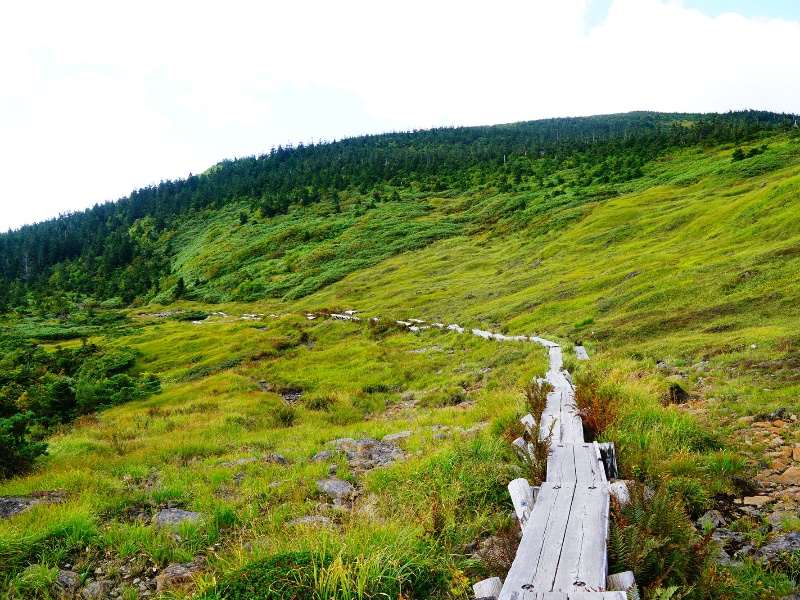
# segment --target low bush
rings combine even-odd
[[[623,507],[616,503],[612,506],[608,549],[609,555],[609,572],[633,571],[637,585],[647,590],[674,585],[684,587],[698,584],[712,559],[713,551],[710,534],[702,538],[693,527],[680,497],[675,496],[667,486],[659,486],[654,492],[642,485],[631,484],[631,502]]]

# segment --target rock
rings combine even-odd
[[[202,520],[202,516],[201,513],[187,511],[175,508],[161,510],[152,517],[152,523],[158,526],[172,526],[177,525],[183,522],[198,522]]]
[[[311,462],[325,462],[333,456],[333,451],[329,450],[325,450],[317,453],[311,458]]]
[[[396,445],[403,440],[409,438],[413,432],[410,431],[404,431],[393,434],[387,435],[382,438],[381,443],[384,444]]]
[[[800,462],[800,446],[795,446],[792,451],[792,459],[797,462]]]
[[[781,600],[800,600],[800,594],[790,594],[792,595],[785,596],[780,599]]]
[[[351,438],[341,438],[339,439],[333,440],[329,443],[333,444],[336,450],[348,452],[356,450],[356,441]]]
[[[779,531],[783,529],[784,520],[792,519],[793,518],[797,519],[797,513],[791,511],[783,510],[781,511],[776,511],[769,515],[768,520],[774,531]]]
[[[785,443],[783,439],[779,437],[774,437],[770,442],[769,446],[772,448],[776,448],[781,446]]]
[[[332,522],[327,517],[320,515],[309,515],[293,519],[286,523],[286,527],[297,526],[326,527],[332,527]]]
[[[414,400],[416,395],[412,392],[406,392],[408,393],[404,393],[401,397],[401,401],[406,402],[410,402]]]
[[[755,420],[755,416],[745,416],[738,419],[738,422],[745,425],[751,424]]]
[[[2,497],[0,500],[0,518],[8,519],[29,509],[33,506],[41,503],[41,501],[37,499],[20,497]]]
[[[747,506],[751,506],[760,507],[774,500],[769,496],[765,496],[761,495],[757,496],[744,497],[743,504]]]
[[[780,483],[784,485],[800,485],[800,467],[796,466],[793,466],[786,469],[781,475],[774,478],[774,482]]]
[[[166,566],[156,579],[156,591],[159,592],[167,589],[181,587],[191,583],[194,575],[202,568],[202,564],[194,563],[177,564],[175,563]]]
[[[333,478],[316,481],[316,486],[319,490],[325,493],[329,496],[334,499],[348,498],[352,497],[355,492],[354,487],[348,482],[338,479],[331,479]]]
[[[101,580],[99,581],[92,582],[85,586],[81,592],[81,597],[86,600],[99,600],[107,598],[114,587],[114,582],[107,580]]]
[[[56,580],[57,585],[64,593],[72,595],[81,587],[81,578],[79,574],[73,571],[63,570],[59,570]]]
[[[697,521],[698,527],[702,529],[709,525],[714,528],[725,527],[726,522],[722,514],[715,510],[709,510]]]
[[[779,557],[780,553],[790,552],[800,550],[800,532],[793,532],[776,539],[761,548],[755,552],[754,556],[764,559],[768,563]]]
[[[289,464],[287,459],[281,455],[276,453],[271,453],[268,458],[268,461],[274,463],[278,464],[285,465]]]

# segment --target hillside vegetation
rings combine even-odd
[[[800,427],[788,415],[800,415],[800,310],[796,301],[800,268],[800,135],[791,122],[775,114],[679,115],[639,114],[385,135],[273,152],[263,157],[223,162],[202,175],[141,190],[118,202],[0,236],[3,359],[0,366],[0,442],[27,452],[0,485],[0,496],[35,500],[33,507],[0,522],[0,589],[11,598],[56,597],[59,570],[79,573],[81,586],[104,580],[124,599],[156,592],[155,576],[171,563],[191,565],[192,583],[157,590],[166,598],[469,598],[475,580],[505,573],[516,537],[505,486],[513,477],[538,475],[510,450],[535,393],[530,383],[548,367],[544,348],[528,342],[499,343],[437,327],[413,332],[395,322],[410,319],[543,337],[562,343],[595,438],[616,442],[622,475],[657,489],[651,508],[614,521],[612,568],[633,569],[646,598],[775,598],[793,591],[800,575],[796,553],[765,563],[752,556],[780,533],[800,529],[800,497],[784,477]],[[688,521],[719,508],[752,551],[728,565],[716,562],[712,541]],[[199,514],[175,526],[158,526],[159,512],[175,508]],[[752,420],[781,422],[771,439],[741,428]],[[316,484],[328,478],[355,486],[336,500]],[[772,493],[765,509],[747,511],[733,500]],[[673,530],[652,528],[646,510],[659,510]],[[577,361],[571,347],[581,342],[591,354],[589,363]],[[354,309],[359,322],[331,318]],[[786,518],[772,525],[772,506]]]

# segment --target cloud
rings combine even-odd
[[[0,27],[0,134],[2,228],[22,222],[5,208],[12,199],[25,198],[26,214],[41,218],[118,196],[154,180],[197,172],[223,158],[267,151],[273,144],[402,128],[488,123],[638,110],[707,111],[753,108],[800,112],[800,22],[776,19],[753,19],[730,13],[710,16],[674,0],[509,0],[490,4],[444,1],[271,3],[237,0],[221,5],[207,1],[166,3],[144,0],[136,3],[82,2],[13,3],[6,8]]]

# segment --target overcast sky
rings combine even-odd
[[[643,110],[678,111],[724,111],[749,108],[800,113],[800,2],[793,0],[586,0],[350,2],[182,1],[95,2],[31,1],[4,3],[0,25],[0,231],[128,195],[132,189],[201,172],[222,159],[268,152],[273,145],[443,125],[468,125]]]

